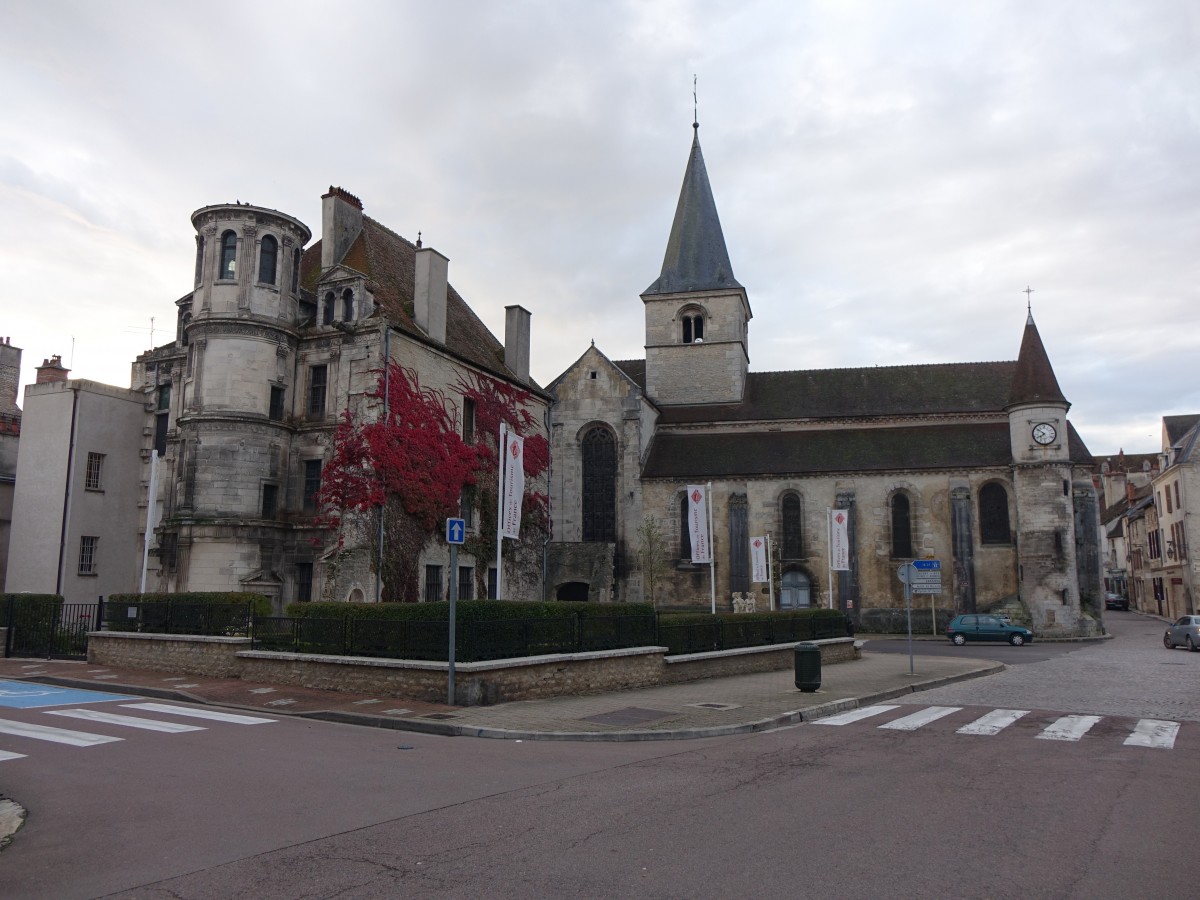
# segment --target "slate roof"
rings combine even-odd
[[[1061,391],[1033,318],[1029,314],[1024,332],[1016,369],[1012,382],[1012,392],[1008,404],[1038,403],[1069,404]]]
[[[385,315],[397,329],[423,341],[431,340],[413,321],[416,245],[364,214],[362,230],[339,264],[363,273],[368,278],[368,286]],[[504,364],[504,346],[487,328],[453,286],[447,286],[446,349],[463,359],[508,380],[517,382],[516,375]],[[321,239],[305,250],[301,267],[301,287],[306,291],[315,292],[321,275]],[[527,385],[540,393],[540,387],[531,380]]]
[[[688,162],[659,278],[642,295],[742,288],[734,277],[698,138],[698,125],[694,125],[694,134]]]
[[[1200,414],[1190,414],[1188,415],[1164,416],[1163,421],[1167,436],[1169,446],[1173,446],[1191,429],[1200,422]]]
[[[1012,460],[1008,422],[991,423],[769,432],[760,431],[729,433],[660,432],[653,440],[643,471],[644,478],[696,479],[700,478],[816,475],[849,472],[910,471],[1011,466]],[[1092,457],[1074,429],[1068,422],[1068,446],[1072,463],[1089,463]]]
[[[1007,403],[1017,362],[988,362],[749,373],[742,403],[729,404],[663,407],[660,420],[663,425],[809,419],[825,419],[973,413],[1002,413]],[[614,363],[645,390],[645,360],[627,360]]]

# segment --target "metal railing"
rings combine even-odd
[[[218,604],[186,604],[169,601],[142,602],[108,601],[103,604],[102,622],[104,630],[119,632],[131,632],[202,635],[207,636],[249,636],[251,632],[252,606],[248,603]]]

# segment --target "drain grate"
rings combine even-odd
[[[675,715],[670,712],[633,707],[627,708],[591,716],[583,717],[582,721],[605,725],[630,725],[643,724],[660,720]]]
[[[712,702],[700,702],[702,703],[685,704],[686,706],[698,708],[722,711],[732,710],[741,708],[741,704],[735,704]]]

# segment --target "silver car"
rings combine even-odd
[[[1178,646],[1186,646],[1189,651],[1195,651],[1200,650],[1200,615],[1188,615],[1180,618],[1169,626],[1163,638],[1164,645],[1168,650]]]

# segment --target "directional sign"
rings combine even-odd
[[[926,560],[913,560],[911,575],[911,585],[914,594],[938,594],[942,593],[941,578],[941,560]]]
[[[940,570],[941,566],[940,560],[932,559],[923,559],[919,560],[914,560],[911,565],[918,570]]]
[[[465,541],[465,520],[461,518],[448,518],[446,521],[446,542],[453,545],[462,545]]]

